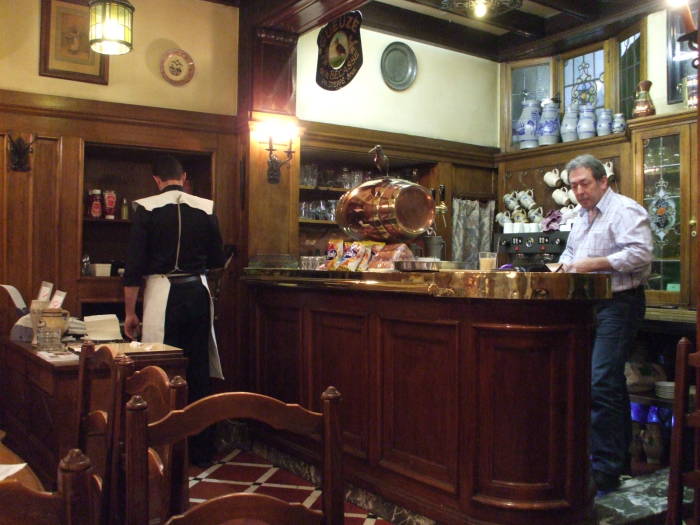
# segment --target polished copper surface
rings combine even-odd
[[[330,272],[302,270],[246,268],[243,279],[248,282],[255,282],[274,285],[316,288],[338,288],[352,290],[405,293],[458,298],[526,300],[598,300],[612,297],[610,277],[604,274],[588,274],[500,271],[454,270],[442,270],[438,272]]]
[[[412,239],[424,233],[434,220],[435,204],[429,192],[423,186],[400,179],[384,178],[368,181],[350,190],[340,197],[336,210],[336,221],[346,234],[357,240],[368,239],[389,242],[399,242]]]

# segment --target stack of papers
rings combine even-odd
[[[94,341],[109,341],[122,340],[122,336],[118,319],[115,314],[106,314],[102,315],[85,316],[84,320],[87,339]]]

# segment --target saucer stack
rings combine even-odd
[[[657,397],[665,399],[673,399],[674,395],[675,383],[671,381],[659,381],[655,383],[655,393]]]
[[[670,381],[660,381],[655,383],[655,393],[657,397],[665,399],[673,399],[674,397],[675,383]],[[689,387],[689,393],[691,397],[695,396],[696,388],[694,384]]]

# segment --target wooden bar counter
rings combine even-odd
[[[602,275],[465,271],[366,273],[335,273],[249,268],[245,276],[249,293],[255,380],[258,391],[318,410],[320,393],[327,385],[335,385],[343,395],[342,412],[345,448],[344,476],[351,483],[442,523],[530,525],[594,523],[588,452],[590,362],[595,300],[611,297],[609,278]],[[286,443],[296,452],[311,458],[308,446]]]

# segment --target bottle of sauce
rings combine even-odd
[[[89,191],[88,209],[88,215],[90,218],[97,219],[102,218],[103,207],[102,204],[102,193],[100,189],[93,189]]]
[[[121,219],[124,220],[128,220],[129,218],[129,206],[126,198],[125,197],[122,199],[121,210]]]
[[[117,198],[115,190],[104,190],[103,194],[104,206],[104,218],[109,220],[113,220],[116,218],[117,204]]]

